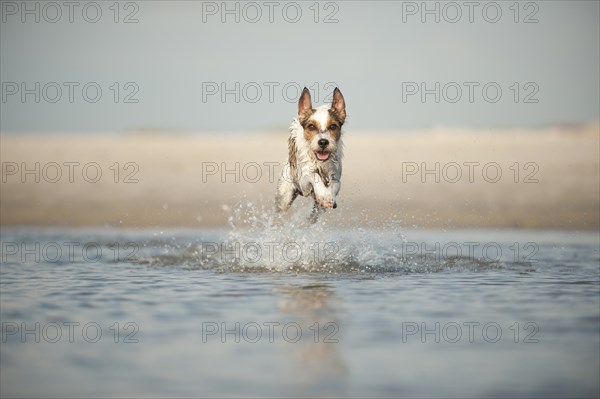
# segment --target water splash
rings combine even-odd
[[[326,212],[316,224],[310,224],[307,219],[310,209],[301,205],[282,215],[275,214],[271,205],[261,200],[257,204],[243,199],[232,208],[228,221],[230,229],[222,241],[204,242],[193,249],[192,256],[199,262],[196,267],[238,272],[277,272],[356,273],[379,273],[383,272],[416,273],[436,272],[451,269],[460,269],[498,267],[496,263],[456,256],[443,259],[431,254],[410,254],[406,249],[407,240],[400,223],[391,220],[383,226],[357,227],[353,229],[330,227],[346,215],[339,211]],[[365,213],[364,219],[369,219]]]
[[[360,219],[358,228],[334,227],[349,219],[342,208],[324,213],[316,224],[309,224],[310,205],[308,201],[301,202],[283,215],[275,213],[271,203],[259,199],[257,203],[244,199],[228,209],[228,230],[219,233],[209,231],[209,237],[180,239],[173,237],[164,239],[162,247],[154,241],[137,263],[165,266],[181,266],[191,269],[207,269],[225,272],[261,272],[339,274],[386,273],[435,273],[449,271],[475,271],[490,270],[513,266],[511,262],[482,258],[472,254],[452,253],[457,244],[450,242],[447,246],[451,251],[444,250],[446,244],[427,239],[415,242],[406,238],[414,232],[406,233],[400,222],[392,220],[383,225],[370,224],[368,212],[351,215]]]

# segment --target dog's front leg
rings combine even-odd
[[[334,201],[333,208],[337,208],[336,198],[339,192],[341,187],[341,183],[339,179],[334,176],[330,178],[330,185]]]
[[[309,174],[303,174],[300,179],[299,184],[300,191],[302,196],[307,197],[313,193],[313,185],[315,181],[313,176]]]
[[[333,192],[334,185],[330,183],[327,187],[321,179],[319,175],[315,174],[314,176],[315,182],[314,180],[313,186],[315,197],[315,201],[320,207],[325,208],[332,209],[336,207],[334,191]],[[339,192],[339,184],[337,189]]]
[[[288,210],[298,194],[295,187],[291,182],[286,179],[282,177],[278,182],[277,193],[275,202],[277,211],[286,211]]]

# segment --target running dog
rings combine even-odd
[[[305,86],[298,103],[298,114],[290,126],[290,136],[288,140],[288,158],[285,164],[278,182],[276,200],[276,209],[280,212],[287,211],[298,195],[305,197],[312,196],[315,203],[309,219],[314,224],[323,210],[337,207],[336,197],[340,189],[342,168],[342,127],[346,118],[345,100],[340,90],[336,87],[333,93],[333,99],[331,105],[324,105],[313,109],[309,90]]]

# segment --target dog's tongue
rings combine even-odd
[[[324,161],[328,159],[330,154],[331,153],[327,152],[317,151],[316,154],[317,158],[322,161]]]

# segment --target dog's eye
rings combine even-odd
[[[310,130],[316,130],[316,128],[314,124],[310,124],[306,127]]]
[[[337,125],[333,124],[329,126],[329,130],[335,130],[339,127]]]

